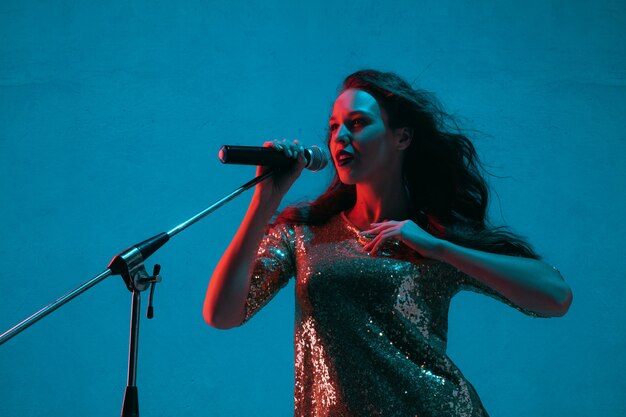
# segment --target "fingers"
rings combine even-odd
[[[266,147],[272,147],[278,150],[283,152],[287,157],[295,159],[301,159],[304,155],[304,148],[297,139],[290,142],[284,139],[281,141],[275,140],[269,142],[265,142],[263,146]]]
[[[374,226],[386,225],[390,225],[398,223],[397,221],[391,221],[387,219],[385,219],[380,222],[374,222],[370,224]]]
[[[382,235],[378,235],[377,237],[363,247],[364,252],[369,252],[370,254],[374,254],[382,244],[383,244],[384,240],[382,237]]]
[[[358,233],[362,236],[375,234],[376,236],[362,248],[366,251],[370,251],[370,248],[375,248],[377,244],[385,233],[387,233],[396,224],[390,223],[385,220],[385,221],[378,223],[371,223],[371,225],[375,227],[360,232]]]
[[[394,221],[390,221],[386,219],[380,222],[374,222],[369,225],[374,226],[369,229],[360,232],[361,235],[372,234],[378,234],[382,232],[391,228],[395,228],[399,226],[402,222]]]
[[[395,226],[395,224],[391,223],[371,223],[371,225],[376,227],[374,227],[360,232],[361,235],[370,234],[377,234],[391,227]]]
[[[397,236],[397,230],[389,230],[385,232],[379,234],[370,242],[363,246],[363,250],[371,253],[375,253],[378,248],[386,241]]]

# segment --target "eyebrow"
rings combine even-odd
[[[373,117],[373,114],[367,111],[363,110],[355,110],[348,113],[348,116],[351,116],[355,114],[364,114],[370,117]],[[336,118],[335,116],[331,116],[330,119],[331,120],[335,120]]]

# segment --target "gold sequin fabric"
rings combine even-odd
[[[447,263],[422,257],[403,244],[392,242],[385,244],[377,253],[370,255],[361,249],[368,240],[342,215],[336,215],[323,225],[276,225],[266,234],[259,249],[246,306],[245,323],[265,305],[294,276],[296,280],[295,355],[295,417],[372,417],[377,416],[418,417],[467,417],[488,416],[475,390],[446,354],[448,309],[452,296],[463,289],[481,292],[501,300],[527,314],[535,315],[514,305],[492,290]]]

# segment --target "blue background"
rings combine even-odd
[[[527,237],[546,260],[559,268],[574,290],[574,303],[564,319],[533,319],[487,297],[465,292],[455,298],[450,313],[449,354],[476,388],[492,417],[626,415],[624,374],[626,341],[624,224],[626,177],[626,6],[623,1],[399,1],[395,2],[181,1],[5,1],[0,3],[0,332],[102,271],[114,254],[130,244],[175,226],[253,176],[254,167],[222,166],[215,157],[221,144],[257,145],[275,138],[297,138],[309,145],[322,142],[332,102],[342,77],[364,67],[395,71],[418,86],[435,92],[450,112],[459,115],[464,126],[482,132],[472,136],[482,158],[499,178],[489,177],[494,191],[490,208],[491,218]],[[210,274],[235,231],[248,203],[250,192],[172,240],[148,263],[161,262],[164,281],[155,291],[155,320],[142,320],[138,382],[142,416],[285,416],[293,414],[293,282],[247,325],[227,332],[209,328],[202,320],[201,307]],[[130,296],[119,277],[111,277],[0,347],[0,416],[118,416],[125,384]],[[315,197],[328,184],[329,172],[304,174],[284,202]]]

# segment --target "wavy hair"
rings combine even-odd
[[[388,124],[391,129],[405,127],[413,130],[413,140],[405,152],[403,167],[404,182],[409,194],[411,219],[422,228],[437,237],[467,247],[489,252],[541,259],[525,239],[513,233],[506,226],[493,227],[486,218],[489,199],[489,189],[482,172],[488,173],[479,159],[474,145],[462,132],[454,118],[446,112],[432,93],[415,88],[394,73],[368,69],[353,73],[344,80],[340,92],[350,89],[362,90],[372,95],[388,115]],[[334,178],[326,191],[313,201],[300,203],[287,207],[275,219],[274,224],[285,223],[321,224],[333,216],[353,206],[356,201],[356,186],[342,184],[335,170]],[[330,140],[330,131],[327,136]]]

